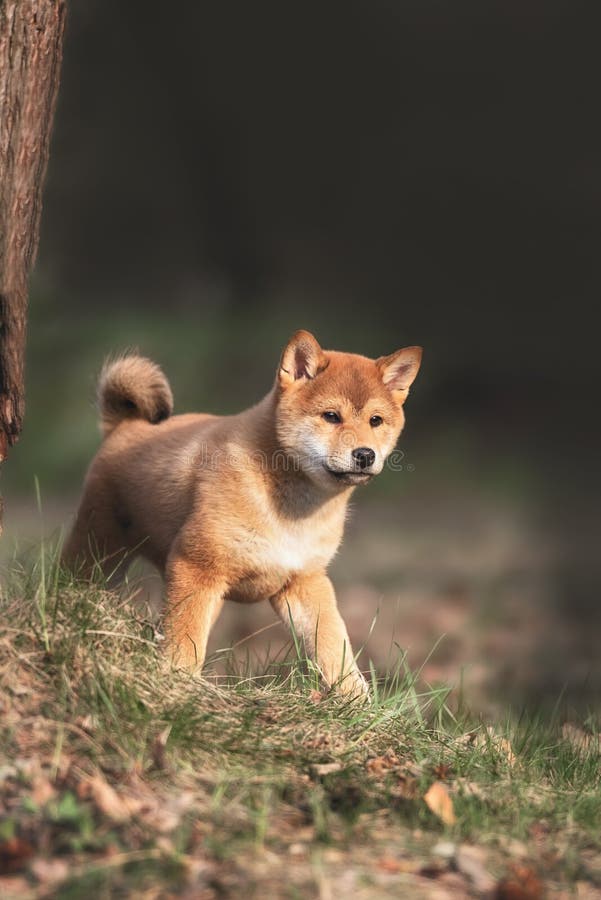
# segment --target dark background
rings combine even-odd
[[[177,408],[228,411],[246,407],[268,389],[282,343],[298,327],[312,329],[325,346],[378,355],[415,342],[425,347],[423,368],[408,404],[408,427],[402,443],[410,467],[357,496],[354,522],[337,568],[344,595],[361,584],[398,604],[398,629],[431,611],[427,632],[435,638],[444,609],[463,611],[455,626],[458,645],[441,676],[492,653],[489,643],[501,632],[497,670],[486,676],[484,694],[505,686],[513,703],[551,701],[564,687],[573,702],[595,703],[601,679],[598,648],[600,613],[598,343],[601,225],[600,53],[594,5],[575,2],[304,2],[206,2],[175,7],[155,3],[73,0],[69,15],[62,85],[50,161],[39,258],[32,289],[28,370],[28,416],[25,433],[4,473],[9,528],[20,537],[30,533],[34,474],[39,477],[48,527],[66,519],[97,439],[91,403],[94,376],[105,353],[134,345],[163,363],[175,387]],[[475,646],[460,643],[473,630]]]

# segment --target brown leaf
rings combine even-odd
[[[365,765],[369,774],[377,777],[381,776],[388,771],[400,767],[401,763],[396,755],[392,750],[388,750],[384,755],[368,759]]]
[[[598,751],[600,748],[599,736],[588,733],[570,723],[565,723],[562,728],[562,738],[571,745],[574,750],[584,754],[592,750]]]
[[[138,812],[142,804],[130,797],[123,797],[99,774],[91,778],[88,783],[91,795],[100,810],[109,818],[115,822],[120,823],[127,821],[130,817]]]
[[[492,746],[500,755],[505,757],[509,765],[513,767],[516,764],[517,760],[511,744],[509,740],[497,734],[492,726],[488,726],[485,733],[481,733],[477,736],[476,743],[477,746]]]
[[[424,800],[430,810],[446,825],[450,826],[455,824],[456,820],[452,801],[447,788],[445,784],[439,781],[435,781],[430,787],[424,796]]]
[[[324,698],[324,694],[320,691],[315,689],[312,689],[309,694],[309,701],[312,703],[317,704],[321,703]]]
[[[53,798],[56,792],[52,784],[47,778],[40,776],[34,780],[31,797],[34,803],[39,807],[45,806],[48,801]]]
[[[381,857],[376,863],[379,869],[384,872],[393,874],[400,872],[400,861],[392,857]]]
[[[152,751],[153,763],[155,768],[161,770],[167,769],[166,748],[167,743],[171,730],[171,725],[169,725],[158,734],[153,743]]]
[[[468,746],[473,745],[476,741],[478,737],[478,733],[475,729],[474,731],[467,732],[460,736],[456,738],[456,743],[461,746]]]
[[[56,771],[55,780],[55,784],[64,784],[75,761],[68,753],[62,753],[60,757]]]
[[[391,795],[403,799],[414,800],[419,796],[418,781],[411,776],[406,776],[400,773],[398,783],[390,789]]]
[[[302,743],[308,749],[323,749],[330,746],[331,741],[329,735],[321,734],[317,734],[314,738],[309,738]]]
[[[405,859],[399,859],[392,857],[385,856],[377,860],[376,865],[383,872],[390,874],[418,872],[420,868],[420,864],[416,861]]]
[[[391,769],[391,762],[386,756],[380,756],[367,760],[366,765],[367,772],[371,775],[377,776],[382,776],[383,774]]]
[[[24,868],[34,853],[33,847],[28,842],[21,838],[16,836],[0,841],[0,875],[8,874],[17,872]]]
[[[444,763],[440,763],[433,768],[433,773],[439,781],[443,781],[447,779],[451,773],[452,769],[450,765]]]
[[[79,780],[76,785],[75,790],[78,800],[86,800],[90,798],[92,792],[89,780]]]
[[[495,900],[541,900],[544,896],[544,886],[532,868],[524,865],[514,864],[511,868],[510,873],[498,883],[495,895]]]
[[[87,715],[76,718],[75,723],[77,725],[83,730],[89,733],[93,733],[96,729],[98,725],[98,721],[96,717],[91,714],[87,714]]]
[[[30,688],[25,685],[21,683],[15,683],[7,685],[8,689],[13,695],[18,697],[25,696],[31,693]]]
[[[551,829],[547,821],[542,820],[533,822],[530,826],[528,830],[531,837],[534,841],[539,843],[544,841],[550,836]]]
[[[320,777],[335,773],[342,770],[342,764],[339,762],[333,762],[329,763],[312,765],[313,774]]]
[[[481,786],[474,782],[472,782],[462,776],[454,780],[454,787],[461,795],[468,797],[473,797],[482,800],[488,799],[487,796]]]
[[[517,763],[517,758],[514,752],[511,744],[509,740],[501,737],[498,741],[496,745],[498,749],[506,758],[509,765],[513,767]]]

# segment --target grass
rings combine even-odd
[[[127,593],[117,596],[97,584],[81,588],[62,577],[53,552],[43,548],[34,560],[9,566],[3,590],[0,623],[0,895],[5,896],[164,896],[327,897],[335,891],[356,897],[430,896],[435,888],[456,896],[534,897],[573,890],[601,890],[601,797],[598,725],[592,720],[562,726],[559,714],[547,721],[513,718],[499,724],[472,721],[445,688],[432,688],[407,668],[400,650],[397,668],[381,681],[371,672],[373,701],[366,705],[319,691],[315,673],[298,648],[265,664],[258,673],[232,656],[229,675],[199,678],[168,670],[163,661],[158,627]]]

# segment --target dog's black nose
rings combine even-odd
[[[373,449],[365,447],[361,447],[353,450],[352,452],[352,456],[355,462],[358,463],[360,469],[365,469],[373,465],[376,457]]]

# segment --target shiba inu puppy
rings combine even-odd
[[[380,473],[404,426],[404,403],[420,365],[422,349],[413,346],[374,360],[355,354],[323,350],[310,332],[297,331],[283,350],[273,388],[257,405],[237,415],[188,414],[171,417],[173,402],[170,386],[158,365],[135,354],[106,363],[99,379],[98,398],[104,441],[89,469],[78,514],[62,558],[71,569],[86,575],[99,560],[106,573],[119,571],[137,552],[155,564],[165,577],[167,593],[165,628],[170,656],[175,664],[200,670],[204,661],[208,636],[225,600],[248,603],[268,599],[281,619],[303,639],[327,683],[354,694],[366,691],[366,684],[355,663],[347,632],[337,607],[334,589],[325,571],[341,542],[347,505],[354,489]]]

